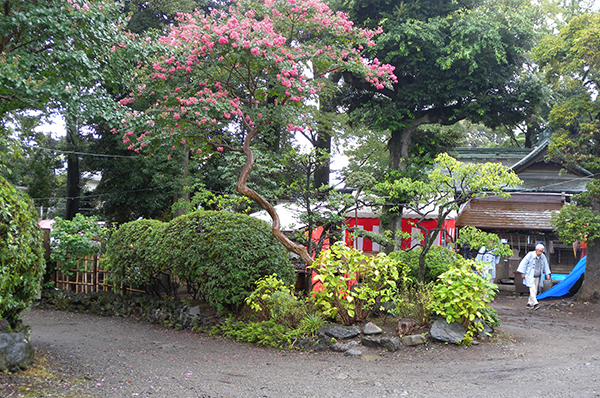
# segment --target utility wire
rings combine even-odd
[[[68,154],[84,155],[89,156],[105,157],[112,158],[130,158],[128,159],[134,158],[139,156],[135,156],[113,155],[102,154],[88,153],[71,151],[67,151],[49,148],[39,147],[34,147],[31,149],[39,149],[43,150]]]

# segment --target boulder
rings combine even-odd
[[[363,326],[363,332],[366,336],[367,335],[379,334],[383,332],[383,330],[372,322],[369,322]]]
[[[373,337],[369,336],[363,336],[361,339],[361,344],[366,347],[370,347],[375,348],[380,347],[380,338]]]
[[[384,337],[380,338],[380,346],[391,352],[394,352],[399,350],[401,346],[400,342],[397,338],[389,337]]]
[[[353,349],[357,347],[359,343],[356,341],[350,341],[346,342],[337,342],[332,345],[331,346],[331,350],[337,352],[345,352],[349,350]]]
[[[26,369],[34,362],[34,351],[30,343],[26,338],[24,333],[18,332],[9,332],[7,333],[0,333],[0,371],[7,371],[14,372],[22,369]]]
[[[352,338],[357,336],[361,333],[360,329],[356,326],[345,326],[334,324],[328,324],[323,326],[317,330],[317,334],[323,334],[327,336],[332,337],[336,339],[347,339]]]
[[[427,340],[425,336],[420,334],[416,335],[414,335],[406,336],[402,337],[402,343],[407,346],[414,346],[422,344],[425,344]]]
[[[455,344],[460,343],[464,339],[466,332],[465,328],[461,324],[454,322],[449,324],[446,320],[442,318],[438,318],[433,324],[431,328],[430,333],[432,337],[438,340]]]

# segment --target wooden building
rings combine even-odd
[[[570,272],[580,258],[581,251],[574,252],[573,246],[563,244],[555,233],[550,221],[553,212],[560,210],[564,204],[570,201],[572,195],[583,192],[593,173],[581,168],[565,170],[561,160],[556,158],[547,159],[548,140],[531,150],[492,148],[458,149],[456,156],[459,160],[466,163],[490,162],[500,162],[514,170],[523,182],[521,186],[509,192],[512,196],[507,199],[494,196],[472,199],[460,209],[456,222],[457,233],[460,234],[460,227],[473,226],[485,231],[495,233],[508,242],[513,250],[514,256],[503,261],[497,267],[497,279],[512,278],[521,258],[528,252],[534,250],[536,243],[543,243],[546,247],[546,254],[549,260],[552,272],[562,274]]]

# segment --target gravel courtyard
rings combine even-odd
[[[574,303],[567,300],[544,300],[539,311],[525,310],[526,298],[501,292],[494,302],[502,323],[497,337],[491,341],[467,347],[431,342],[424,346],[404,347],[393,353],[371,349],[361,357],[351,357],[332,352],[308,353],[260,348],[199,334],[169,329],[130,319],[101,317],[95,315],[35,309],[25,313],[24,322],[33,328],[31,342],[44,363],[37,373],[46,372],[47,381],[43,386],[27,385],[27,378],[0,373],[0,396],[97,397],[171,397],[175,398],[226,397],[324,397],[487,397],[600,397],[600,304]]]

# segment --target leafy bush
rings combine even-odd
[[[433,312],[445,318],[448,323],[456,322],[460,323],[472,333],[477,327],[474,322],[478,318],[485,322],[489,320],[491,313],[485,309],[490,308],[489,304],[497,292],[497,286],[486,279],[473,272],[472,268],[479,266],[472,260],[464,260],[460,267],[451,269],[439,276],[440,282],[434,286],[432,292],[434,301],[431,307]]]
[[[449,249],[439,246],[432,246],[425,257],[425,271],[423,283],[435,282],[440,275],[450,269],[458,267],[462,263],[463,259],[459,254]],[[419,258],[422,248],[418,247],[411,250],[403,250],[390,253],[389,257],[409,266],[404,270],[404,276],[409,278],[412,282],[416,283],[418,279]]]
[[[50,234],[51,260],[57,262],[57,269],[64,273],[71,274],[73,270],[81,269],[82,259],[91,257],[99,253],[101,244],[100,243],[104,236],[105,232],[99,224],[97,217],[86,217],[77,213],[73,220],[65,220],[56,216],[52,231]]]
[[[272,236],[270,226],[265,222],[245,215],[221,211],[199,211],[176,218],[169,223],[146,220],[141,220],[125,224],[114,233],[107,250],[110,267],[115,273],[117,280],[135,284],[149,283],[156,279],[160,273],[169,273],[187,285],[193,295],[200,294],[217,310],[230,309],[239,309],[253,290],[254,284],[258,279],[267,275],[275,274],[289,285],[294,279],[294,271],[285,248]]]
[[[20,318],[20,313],[27,307],[38,292],[45,265],[42,243],[42,231],[38,228],[35,209],[30,199],[25,195],[18,191],[2,177],[0,177],[0,318],[4,318],[14,327]]]
[[[211,331],[211,335],[222,335],[226,337],[234,339],[237,341],[278,348],[284,348],[291,347],[294,339],[289,329],[273,320],[257,322],[246,323],[229,319],[224,324],[214,327]]]
[[[397,283],[399,276],[399,262],[381,253],[374,257],[367,256],[356,249],[345,246],[344,242],[336,242],[330,249],[323,252],[311,267],[317,273],[313,278],[313,282],[320,282],[320,291],[315,292],[315,304],[322,309],[323,314],[329,317],[338,319],[345,325],[355,324],[364,321],[376,306],[383,308],[385,303],[390,302],[397,293]]]
[[[155,261],[153,254],[162,250],[159,238],[168,224],[157,220],[138,220],[121,225],[119,229],[113,233],[107,245],[104,260],[105,269],[111,272],[114,285],[122,284],[139,287],[145,284],[157,284],[161,273],[169,271],[165,262]]]
[[[272,236],[269,224],[261,220],[245,215],[223,211],[199,211],[173,219],[165,230],[159,261],[165,261],[173,263],[173,273],[190,286],[195,286],[216,310],[229,309],[239,309],[254,289],[254,284],[258,279],[267,275],[275,274],[287,284],[293,283],[295,274],[287,252],[281,243]]]
[[[434,285],[433,283],[423,284],[418,284],[406,283],[401,289],[400,293],[394,297],[394,307],[393,314],[400,319],[415,321],[420,326],[427,326],[431,317],[431,306],[433,302],[432,290]]]
[[[259,279],[256,283],[256,288],[250,296],[246,300],[246,304],[259,316],[260,320],[265,321],[272,320],[291,329],[298,329],[298,334],[305,335],[311,335],[320,327],[325,323],[325,319],[315,311],[312,299],[296,297],[293,291],[293,286],[288,286],[274,274]]]

